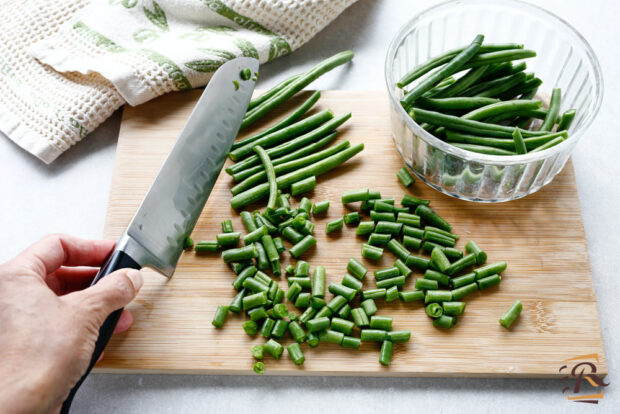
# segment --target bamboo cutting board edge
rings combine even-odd
[[[171,94],[136,108],[126,108],[123,115],[109,205],[105,228],[105,237],[115,239],[127,224],[162,161],[176,137],[173,131],[181,128],[200,91]],[[534,378],[559,377],[549,365],[537,370],[535,364],[524,369],[493,368],[475,361],[451,370],[446,366],[437,368],[426,365],[415,366],[408,364],[399,365],[401,356],[416,352],[416,348],[426,348],[429,333],[423,323],[430,324],[430,320],[414,322],[413,347],[407,347],[406,352],[395,352],[395,360],[390,369],[385,369],[378,364],[376,351],[370,352],[373,356],[370,368],[361,370],[339,369],[331,359],[318,365],[312,362],[323,351],[344,359],[343,352],[330,351],[331,347],[323,345],[316,350],[305,350],[307,357],[306,367],[300,369],[292,365],[291,361],[267,362],[267,374],[284,375],[327,375],[350,376],[360,375],[385,376],[415,376],[530,377]],[[193,364],[189,352],[187,361],[177,361],[178,355],[170,361],[164,355],[160,356],[146,345],[159,333],[143,316],[149,317],[143,310],[148,307],[156,307],[160,304],[156,300],[158,294],[180,295],[188,292],[168,292],[158,281],[155,296],[140,294],[134,305],[130,306],[138,316],[134,328],[127,333],[116,337],[106,350],[106,357],[96,368],[98,372],[128,373],[132,372],[206,374],[229,374],[234,375],[251,373],[251,364],[228,366]],[[351,106],[354,116],[339,139],[350,139],[354,144],[358,138],[367,143],[367,148],[362,154],[363,160],[350,161],[339,169],[318,179],[319,185],[315,194],[318,198],[329,195],[332,202],[329,219],[335,218],[332,210],[340,208],[337,195],[341,189],[328,189],[331,183],[340,183],[333,187],[352,188],[356,185],[341,182],[351,176],[351,170],[359,175],[364,169],[362,164],[368,162],[366,156],[375,149],[368,141],[378,138],[389,139],[389,150],[385,154],[385,159],[398,161],[390,136],[386,95],[382,92],[355,92],[325,91],[320,102],[323,107],[331,107],[338,115]],[[594,337],[587,339],[585,350],[597,351],[602,358],[598,372],[603,375],[607,372],[590,271],[580,210],[577,202],[570,211],[579,215],[578,228],[571,230],[567,246],[574,248],[578,245],[584,251],[578,262],[584,270],[581,276],[581,295],[569,303],[589,304],[589,332]],[[462,212],[457,212],[450,219],[459,230],[459,218],[468,219],[473,210],[498,209],[497,205],[488,207],[475,204],[460,202],[443,195],[418,182],[414,186],[415,195],[429,196],[440,213],[444,214],[444,205],[457,204]],[[577,193],[571,163],[569,163],[557,180],[535,195],[513,202],[520,205],[542,203],[554,204],[556,196],[550,192]],[[200,219],[194,234],[199,233],[201,238],[208,238],[201,228],[207,226],[212,239],[214,227],[219,227],[220,217],[226,218],[231,215],[227,196],[215,209],[211,200]],[[249,356],[249,346],[260,341],[250,341],[231,332],[241,331],[239,318],[231,318],[220,336],[225,338],[232,334],[233,340],[243,342],[242,348]],[[203,259],[198,262],[186,263],[188,255],[184,254],[173,283],[184,277],[185,271],[210,265],[217,266],[217,260]],[[200,322],[198,330],[213,331],[210,322],[215,304],[209,306],[209,310],[197,317]],[[523,303],[531,303],[534,308],[540,305],[543,323],[549,312],[548,303],[527,297]],[[510,304],[501,298],[498,302],[494,297],[495,293],[491,293],[484,298],[498,312]],[[387,175],[391,181],[388,187],[398,189],[391,194],[398,197],[405,192],[398,184],[394,175],[397,169],[395,164],[395,170]],[[230,178],[222,173],[215,188],[228,191]],[[460,232],[465,239],[471,232],[474,239],[486,245],[487,236],[480,236],[472,231]],[[538,267],[558,272],[560,267],[557,263],[540,263]],[[508,240],[509,247],[522,248],[528,245],[517,240]],[[350,233],[334,240],[327,240],[328,244],[354,238]],[[467,309],[466,315],[456,328],[468,329]],[[161,280],[160,276],[146,270],[148,280]],[[233,297],[228,293],[221,296],[220,304],[229,302]],[[144,147],[148,140],[145,136],[157,136],[150,148]],[[322,232],[326,220],[317,220],[317,231]],[[313,264],[319,264],[316,260],[322,252],[316,252],[309,261]],[[148,348],[148,357],[141,357],[140,347]],[[205,223],[208,212],[215,212],[216,217]],[[333,280],[340,278],[329,272],[329,266],[339,268],[330,262],[327,270]],[[237,215],[234,221],[236,229],[241,228]],[[535,309],[531,315],[522,318],[538,318]],[[526,289],[519,288],[514,292],[524,295]],[[511,284],[510,279],[505,278],[501,286]],[[229,284],[231,271],[224,269]],[[435,331],[430,334],[439,337],[446,335]],[[559,289],[563,287],[556,281],[552,288]],[[133,180],[132,185],[125,188],[127,179]],[[561,366],[561,360],[557,360],[555,371]],[[515,262],[509,257],[509,270]],[[353,240],[358,250],[360,245],[359,240]],[[490,260],[502,260],[502,257],[490,257]],[[145,290],[153,289],[146,282]],[[470,306],[474,307],[479,300],[474,300]],[[376,187],[369,176],[371,183],[365,185]],[[566,288],[577,287],[574,282]],[[499,326],[495,317],[493,324]],[[165,314],[162,321],[170,316]],[[193,278],[189,283],[197,283]],[[252,360],[244,355],[244,360]],[[319,245],[325,243],[319,239]],[[355,115],[361,112],[362,117]],[[528,200],[540,199],[536,202]]]

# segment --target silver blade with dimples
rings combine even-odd
[[[117,249],[125,252],[143,267],[151,267],[168,277],[172,276],[182,251],[185,237],[191,233],[221,170],[239,128],[254,89],[255,81],[240,79],[241,70],[248,68],[253,75],[258,71],[259,62],[252,58],[239,57],[224,64],[215,72],[191,114],[181,133],[127,229],[117,244]]]

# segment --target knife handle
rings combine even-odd
[[[95,344],[95,348],[88,367],[85,373],[72,389],[63,404],[61,410],[61,414],[65,414],[69,413],[72,401],[77,391],[98,360],[112,335],[117,324],[123,309],[118,309],[110,314],[106,319],[100,328],[98,338]],[[114,249],[93,280],[91,286],[109,274],[117,270],[125,268],[131,268],[140,270],[141,266],[127,254],[120,250]]]

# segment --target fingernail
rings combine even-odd
[[[130,269],[127,273],[127,275],[131,281],[133,285],[135,290],[137,291],[141,288],[143,284],[143,280],[142,273],[139,271],[134,269]]]

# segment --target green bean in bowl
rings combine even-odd
[[[432,187],[452,196],[472,201],[497,202],[520,198],[539,190],[559,173],[598,112],[602,98],[602,75],[597,59],[586,40],[565,22],[539,7],[512,0],[473,0],[466,3],[456,0],[446,2],[426,10],[404,25],[390,45],[385,64],[386,84],[390,95],[392,135],[398,151],[412,173]]]

